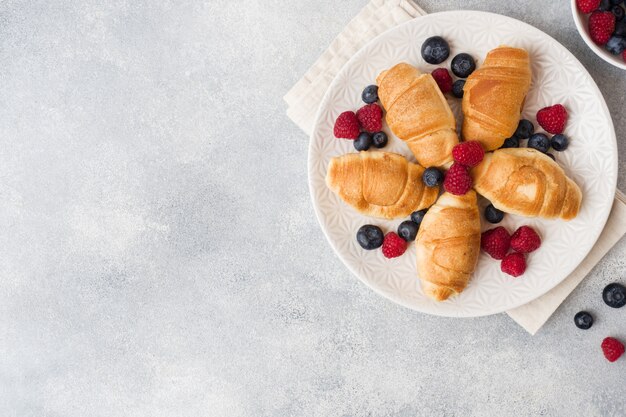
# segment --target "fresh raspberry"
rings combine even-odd
[[[389,232],[384,238],[382,249],[383,255],[387,258],[393,258],[401,256],[405,252],[407,248],[407,241],[398,236],[395,232]]]
[[[447,69],[445,68],[437,68],[431,74],[433,78],[434,78],[440,89],[443,93],[447,93],[451,91],[453,86],[453,81]]]
[[[361,127],[365,130],[369,132],[379,132],[382,128],[382,109],[376,103],[372,103],[364,106],[357,111],[356,115],[359,123]]]
[[[507,230],[504,227],[500,226],[493,229],[483,232],[481,236],[481,249],[495,259],[499,260],[504,259],[510,247],[510,236]]]
[[[505,256],[501,263],[501,271],[514,277],[521,276],[525,271],[527,266],[526,263],[525,255],[521,253],[514,252]]]
[[[605,357],[610,362],[614,362],[625,352],[625,348],[623,344],[618,340],[612,337],[606,337],[602,342],[601,347]]]
[[[576,3],[579,10],[583,13],[590,13],[596,10],[599,6],[601,2],[601,0],[576,0]]]
[[[561,134],[563,131],[568,118],[567,110],[560,103],[552,106],[546,107],[539,110],[536,117],[539,125],[548,132],[554,134]]]
[[[511,242],[510,240],[511,247],[514,251],[522,253],[529,253],[537,249],[541,246],[541,239],[539,235],[535,231],[535,230],[528,226],[522,226],[516,230],[511,237]]]
[[[589,23],[589,32],[590,36],[595,43],[599,45],[604,45],[607,43],[615,29],[616,18],[614,14],[608,11],[595,11],[590,15],[588,25]]]
[[[466,167],[458,163],[453,163],[449,170],[447,172],[444,181],[444,190],[455,195],[464,195],[472,188],[472,179]]]
[[[622,57],[625,62],[626,62],[626,48],[622,53]]]
[[[473,167],[479,164],[482,160],[484,156],[484,151],[482,145],[477,141],[468,141],[457,144],[452,150],[452,154],[454,161],[467,167]]]
[[[360,132],[358,119],[355,113],[351,111],[346,111],[339,115],[335,122],[334,129],[334,135],[338,138],[351,139],[353,140],[357,138]]]

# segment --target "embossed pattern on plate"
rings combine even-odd
[[[575,57],[555,40],[532,26],[508,17],[484,12],[458,11],[432,14],[410,21],[379,36],[358,52],[339,73],[322,101],[309,148],[309,185],[316,213],[323,230],[332,246],[344,263],[366,284],[379,293],[404,306],[430,314],[461,317],[494,314],[526,303],[545,293],[567,277],[585,257],[594,244],[603,228],[611,208],[617,179],[617,152],[614,128],[603,97],[589,74]],[[499,263],[482,253],[475,273],[466,290],[460,295],[440,303],[428,299],[421,291],[415,264],[415,245],[411,244],[406,254],[393,260],[385,259],[380,250],[366,251],[359,247],[354,237],[360,225],[370,223],[379,225],[385,231],[394,231],[402,220],[388,221],[362,216],[344,203],[328,189],[325,183],[325,174],[330,157],[355,152],[352,141],[336,139],[333,135],[334,120],[342,111],[361,107],[360,94],[365,85],[374,83],[379,72],[401,61],[409,62],[424,71],[430,71],[436,67],[424,62],[420,54],[421,44],[428,36],[441,35],[450,42],[451,56],[464,51],[475,57],[478,67],[488,51],[502,44],[526,48],[532,59],[533,81],[522,116],[534,121],[538,108],[561,102],[569,109],[570,118],[565,133],[570,137],[571,145],[566,152],[552,152],[567,174],[579,184],[583,193],[583,204],[578,217],[572,221],[529,219],[508,214],[502,224],[512,231],[524,224],[534,226],[543,237],[542,247],[528,257],[528,269],[521,278],[513,278],[500,272]],[[403,154],[413,161],[413,156],[403,142],[393,136],[385,124],[384,129],[390,136],[390,143],[384,150]],[[460,111],[460,101],[449,95],[448,100],[458,118]],[[483,221],[483,230],[493,226]],[[481,210],[488,203],[481,199]],[[441,65],[449,66],[450,59]]]

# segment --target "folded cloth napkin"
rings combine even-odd
[[[411,0],[371,0],[361,11],[333,41],[329,47],[307,72],[289,91],[284,98],[288,105],[287,114],[309,137],[312,131],[318,107],[328,87],[338,72],[351,56],[370,40],[386,30],[426,13]],[[603,257],[626,233],[626,197],[618,189],[609,219],[596,244],[576,270],[552,290],[526,305],[507,311],[508,315],[530,333],[534,335],[582,280]]]

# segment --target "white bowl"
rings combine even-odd
[[[605,48],[594,43],[589,34],[588,27],[588,20],[589,14],[580,13],[576,5],[576,0],[571,0],[571,7],[574,21],[580,35],[590,48],[600,57],[607,62],[619,68],[626,70],[626,62],[623,60],[621,55],[614,55],[608,52]]]

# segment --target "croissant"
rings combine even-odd
[[[407,63],[400,63],[389,69],[380,73],[377,79],[379,98],[386,112],[386,120],[389,127],[396,136],[405,141],[419,163],[425,167],[442,166],[452,160],[451,150],[458,142],[455,119],[446,100],[432,76],[428,74],[421,74],[419,70]]]
[[[489,200],[497,208],[503,211],[528,217],[559,218],[566,220],[570,220],[578,214],[581,205],[582,195],[580,188],[570,179],[566,176],[562,168],[548,156],[534,149],[528,148],[505,148],[486,154],[483,161],[471,171],[475,190]]]
[[[436,204],[430,208],[424,217],[419,230],[416,241],[417,261],[417,269],[422,289],[426,295],[438,301],[442,301],[464,290],[476,266],[480,249],[480,219],[476,193],[472,189],[464,195],[459,196],[448,193],[442,194]]]
[[[421,179],[424,168],[419,165],[407,161],[405,157],[397,154],[384,152],[362,152],[348,154],[331,159],[327,172],[326,181],[329,188],[334,192],[345,202],[361,213],[365,215],[390,219],[406,217],[414,211],[427,208],[434,203],[438,195],[438,187],[426,187]]]
[[[476,140],[481,142],[486,151],[500,148],[505,140],[513,135],[518,125],[523,104],[530,87],[531,79],[530,63],[528,53],[523,49],[501,46],[489,52],[481,68],[473,72],[468,78],[465,84],[462,105],[464,117],[462,133],[465,140]]]

